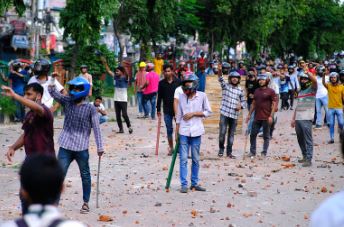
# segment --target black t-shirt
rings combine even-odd
[[[252,81],[247,78],[245,88],[246,86],[247,92],[247,96],[248,98],[250,94],[254,94],[255,90],[259,87],[258,84],[258,82],[256,80]]]

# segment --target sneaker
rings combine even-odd
[[[258,136],[259,137],[263,137],[263,133],[259,133]]]
[[[318,125],[316,125],[314,129],[322,129],[322,126]]]
[[[265,152],[261,152],[261,156],[264,157],[268,156],[267,155],[267,153]]]
[[[227,157],[231,159],[236,159],[236,156],[232,155],[231,153],[227,153]]]
[[[188,188],[186,187],[181,187],[180,192],[183,193],[187,193],[188,192]]]
[[[190,190],[199,191],[206,191],[206,189],[198,185],[194,185],[196,186],[192,186],[191,185]]]
[[[247,156],[247,157],[252,158],[254,158],[256,155],[257,154],[249,153]]]
[[[304,158],[300,159],[298,159],[298,163],[302,163],[306,162],[306,159]]]
[[[313,164],[312,163],[310,160],[305,160],[305,161],[302,165],[302,167],[309,167]]]
[[[80,211],[81,214],[85,214],[89,213],[90,209],[89,208],[88,203],[84,203],[81,208]]]
[[[223,156],[224,150],[225,149],[220,149],[218,153],[218,156],[221,157]]]
[[[133,132],[133,130],[130,126],[129,128],[128,131],[129,129],[129,134],[132,134]]]
[[[334,144],[334,139],[330,139],[332,140],[328,141],[328,144]]]
[[[293,110],[293,107],[290,107],[290,110]]]
[[[120,130],[115,133],[124,133],[123,129]]]

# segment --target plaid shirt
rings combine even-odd
[[[104,152],[102,141],[101,133],[99,125],[99,117],[95,107],[88,103],[83,103],[80,105],[75,105],[73,101],[70,96],[65,96],[60,93],[56,90],[55,86],[49,86],[49,92],[54,99],[65,107],[65,116],[64,125],[58,141],[61,147],[69,150],[76,151],[81,151],[89,149],[89,139],[90,141],[91,128],[93,128],[96,143],[98,152]]]
[[[219,79],[222,89],[222,98],[220,110],[220,113],[225,116],[234,119],[238,119],[239,113],[240,112],[234,109],[237,108],[240,101],[241,108],[245,108],[246,104],[244,98],[244,93],[240,86],[236,86],[236,87],[229,84],[225,82],[223,76],[219,77]]]

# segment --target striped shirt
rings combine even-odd
[[[219,77],[219,79],[222,89],[222,98],[220,110],[220,113],[225,116],[234,119],[238,119],[239,115],[239,111],[235,110],[238,106],[239,103],[242,108],[245,108],[246,103],[244,99],[244,93],[242,88],[238,85],[239,86],[234,86],[225,82],[223,76]]]
[[[91,127],[93,129],[98,152],[104,152],[102,141],[101,133],[99,125],[99,117],[97,111],[95,107],[89,103],[85,102],[79,105],[76,105],[70,96],[65,96],[60,93],[56,90],[55,86],[49,86],[49,92],[53,98],[63,106],[65,111],[65,118],[63,128],[58,140],[59,144],[62,148],[74,151],[83,151],[89,149],[89,143],[91,131]]]

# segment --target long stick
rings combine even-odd
[[[168,176],[165,188],[167,192],[169,190],[170,186],[173,173],[174,168],[177,155],[177,154],[179,147],[179,141],[178,141],[175,146],[174,150],[173,151],[171,163],[169,170]]]
[[[98,165],[97,181],[96,197],[96,208],[99,208],[99,180],[100,170],[101,156],[99,156]]]
[[[160,135],[161,121],[161,117],[158,117],[158,122],[157,135],[156,144],[155,155],[158,155],[159,145]]]

